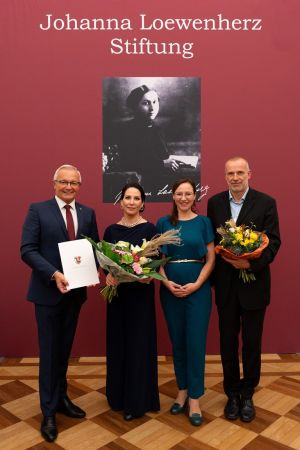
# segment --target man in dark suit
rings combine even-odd
[[[261,364],[261,344],[264,319],[266,308],[270,301],[270,263],[274,260],[281,243],[280,238],[278,217],[275,199],[265,194],[249,187],[249,181],[251,174],[248,163],[244,158],[236,157],[227,161],[225,165],[225,178],[229,187],[229,191],[222,192],[209,199],[207,213],[212,222],[215,229],[231,218],[235,220],[238,225],[255,225],[257,231],[264,231],[269,238],[269,244],[258,259],[251,260],[243,259],[230,259],[217,255],[213,280],[215,287],[215,295],[219,318],[220,346],[224,378],[224,390],[228,398],[224,413],[227,419],[235,420],[240,416],[242,421],[249,422],[255,418],[255,409],[252,398],[255,388],[259,384]],[[252,271],[255,276],[256,280],[246,283],[239,277],[239,269],[247,269]],[[243,378],[240,377],[239,360],[239,336],[241,330]],[[222,237],[218,236],[216,242],[217,245]]]
[[[35,312],[38,330],[40,363],[39,374],[40,403],[43,416],[41,431],[44,438],[51,443],[57,438],[57,431],[55,413],[59,412],[74,418],[85,418],[85,412],[69,400],[67,393],[67,381],[66,376],[70,354],[81,307],[87,296],[86,288],[68,290],[68,282],[62,272],[62,267],[58,247],[59,242],[80,238],[84,235],[90,236],[94,241],[99,241],[95,214],[93,210],[75,201],[75,197],[81,186],[81,175],[76,167],[69,165],[63,165],[56,170],[53,181],[54,186],[55,198],[43,202],[31,204],[23,226],[21,249],[21,256],[24,262],[31,267],[32,273],[28,293],[28,300],[35,304]]]

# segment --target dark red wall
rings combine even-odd
[[[79,199],[96,209],[100,231],[120,216],[118,206],[101,204],[101,157],[102,143],[101,80],[108,76],[201,76],[202,90],[201,106],[202,130],[202,184],[209,186],[208,196],[226,188],[223,175],[224,160],[239,154],[249,160],[253,173],[251,185],[277,198],[282,232],[282,247],[272,267],[272,300],[266,319],[263,350],[267,352],[295,352],[300,350],[298,269],[299,203],[297,195],[299,163],[299,57],[300,53],[299,24],[300,4],[298,0],[209,0],[193,1],[99,0],[0,0],[0,24],[1,180],[2,228],[1,259],[0,356],[22,356],[35,355],[37,351],[33,304],[25,301],[29,270],[19,259],[19,245],[21,228],[29,203],[50,198],[53,193],[51,181],[55,168],[63,163],[70,163],[80,167],[84,180]],[[263,31],[150,32],[84,31],[41,31],[38,26],[49,12],[59,18],[68,13],[76,17],[130,17],[136,27],[138,14],[146,13],[148,17],[214,17],[220,13],[229,18],[262,18]],[[96,289],[91,289],[88,302],[83,309],[73,354],[88,355],[104,354],[105,349],[105,306]],[[194,41],[194,58],[186,60],[178,56],[146,56],[110,55],[110,40],[114,37],[140,37],[145,35],[154,41]],[[216,313],[214,309],[208,340],[208,353],[218,353],[218,333]],[[159,354],[170,350],[164,321],[158,304]],[[155,222],[157,217],[168,213],[169,204],[152,204],[147,206],[146,217]],[[205,197],[199,207],[199,213],[206,213]]]

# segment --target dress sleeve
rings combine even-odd
[[[112,242],[111,230],[111,226],[108,226],[105,230],[104,232],[103,239],[104,240],[107,242]]]
[[[166,217],[161,217],[158,221],[156,225],[156,226],[158,233],[162,234],[163,233],[169,229],[170,229],[167,224],[168,224],[168,220],[167,222]],[[161,254],[162,253],[166,255],[168,254],[168,245],[164,245],[160,247]]]
[[[169,229],[168,225],[169,221],[166,219],[169,217],[165,216],[160,218],[159,218],[156,225],[157,231],[159,233],[163,233]]]
[[[205,217],[205,221],[204,236],[205,244],[207,244],[215,240],[215,234],[212,225],[211,220],[207,217]]]
[[[148,239],[150,239],[157,235],[158,233],[159,235],[159,231],[157,227],[157,226],[151,223],[149,223],[149,229],[148,233],[149,233]]]
[[[158,220],[156,224],[156,227],[158,231],[158,233],[162,233],[162,218],[158,219]]]

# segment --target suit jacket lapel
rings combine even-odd
[[[237,224],[238,225],[242,224],[246,222],[245,219],[249,211],[251,211],[252,208],[254,203],[255,197],[255,195],[252,189],[250,187],[249,190],[247,194],[244,202],[238,217]]]
[[[231,217],[231,211],[230,206],[229,195],[228,191],[226,191],[222,193],[221,199],[221,203],[222,207],[223,215],[224,220],[222,224],[218,224],[223,226],[225,223],[225,221],[229,220]]]
[[[82,234],[83,218],[82,215],[82,207],[78,204],[75,201],[75,205],[77,214],[78,227],[76,237],[77,239],[81,239],[84,237],[80,234]]]
[[[51,200],[51,204],[50,202],[52,212],[59,224],[67,240],[68,238],[69,240],[68,235],[65,222],[64,221],[62,214],[56,201],[55,198]]]

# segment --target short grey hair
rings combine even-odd
[[[75,166],[68,164],[64,164],[62,165],[56,169],[56,170],[53,177],[53,181],[55,181],[57,178],[59,171],[64,169],[69,170],[74,170],[78,172],[79,176],[80,183],[82,181],[80,172],[79,171]]]
[[[229,159],[225,162],[225,175],[226,173],[226,166],[228,162],[235,162],[239,160],[243,161],[246,165],[247,169],[248,172],[252,172],[251,171],[248,161],[244,158],[239,156],[234,156],[236,157],[233,157]]]

